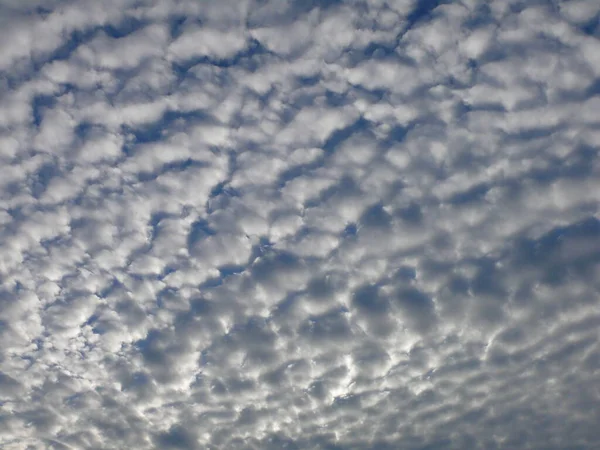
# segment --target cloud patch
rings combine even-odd
[[[333,1],[169,2],[150,4],[118,0],[98,2],[4,2],[0,12],[3,33],[0,78],[0,447],[10,449],[132,448],[149,449],[257,449],[594,448],[598,446],[599,292],[600,235],[597,113],[599,88],[598,8],[593,1],[521,2]]]

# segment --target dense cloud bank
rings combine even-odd
[[[0,14],[0,447],[13,450],[68,449],[591,449],[600,447],[600,214],[600,23],[600,3],[593,1],[276,0],[4,1]]]

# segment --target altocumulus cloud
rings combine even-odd
[[[600,158],[600,4],[595,1],[276,0],[34,1],[3,0],[0,11],[0,447],[7,450],[78,449],[592,449],[600,447]]]

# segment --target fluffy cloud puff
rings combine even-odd
[[[600,9],[594,1],[512,2],[347,1],[137,2],[109,1],[5,2],[1,8],[0,113],[0,447],[8,449],[271,449],[596,448],[600,443],[598,427],[600,244],[598,130],[600,58]]]

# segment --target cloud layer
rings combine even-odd
[[[190,1],[3,1],[0,22],[0,447],[13,450],[66,449],[590,449],[600,446],[600,299],[600,165],[598,156],[600,104],[600,5],[593,1],[480,1],[443,2],[422,0]]]

